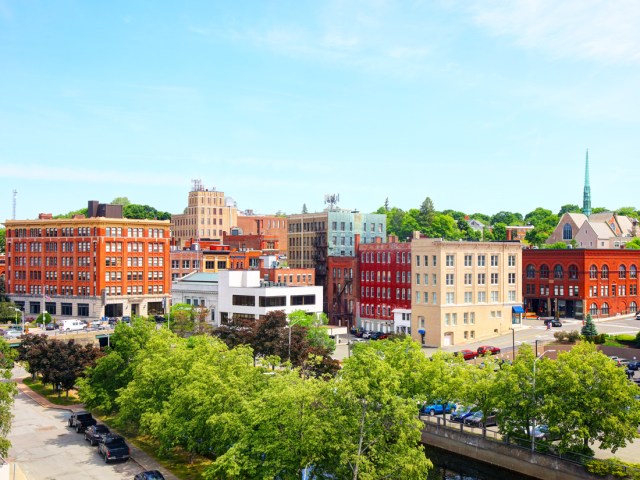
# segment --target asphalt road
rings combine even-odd
[[[130,479],[143,470],[135,461],[117,462],[106,464],[97,453],[97,447],[92,447],[84,440],[84,436],[68,428],[66,422],[69,414],[66,410],[48,409],[41,407],[21,393],[16,397],[13,410],[14,418],[9,438],[12,443],[9,455],[20,467],[29,480],[79,480],[94,479],[117,480]]]

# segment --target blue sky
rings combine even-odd
[[[437,208],[492,214],[504,209],[526,213],[540,206],[556,211],[565,203],[582,203],[585,148],[590,150],[593,207],[639,206],[640,3],[633,0],[605,1],[575,0],[307,1],[112,1],[108,2],[0,0],[0,220],[12,218],[12,189],[18,190],[16,219],[35,218],[39,212],[62,213],[84,207],[91,198],[106,203],[119,196],[172,213],[181,213],[193,178],[234,198],[239,208],[264,213],[322,210],[324,193],[340,193],[340,207],[374,211],[388,198],[392,206],[415,209],[429,195]]]

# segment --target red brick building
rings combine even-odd
[[[411,242],[405,242],[399,243],[396,238],[390,237],[388,243],[360,244],[358,252],[359,268],[359,327],[368,330],[387,332],[394,332],[394,309],[411,310]]]
[[[523,254],[523,296],[525,308],[542,316],[553,316],[583,319],[586,313],[590,313],[594,318],[633,313],[638,310],[638,268],[640,264],[640,250],[606,249],[524,249]]]
[[[280,247],[279,238],[274,235],[248,234],[244,235],[224,234],[223,239],[224,243],[229,246],[232,250],[242,251],[255,250],[261,251],[265,254],[280,254]]]
[[[239,230],[235,232],[241,235],[259,235],[265,237],[275,237],[278,243],[278,249],[282,248],[281,253],[286,254],[288,234],[288,222],[287,218],[273,215],[267,215],[239,214],[237,217],[237,226]],[[230,231],[234,232],[234,228]]]
[[[23,309],[26,315],[38,315],[44,309],[56,318],[77,317],[97,319],[103,316],[114,317],[137,315],[143,316],[163,312],[163,303],[170,297],[169,252],[170,238],[169,221],[126,219],[122,217],[122,206],[101,204],[95,201],[89,201],[88,218],[83,215],[64,219],[54,219],[51,214],[42,214],[35,220],[6,220],[6,291],[11,300]]]
[[[270,268],[260,267],[260,278],[266,282],[274,282],[280,284],[285,284],[288,286],[315,286],[315,270],[310,268],[279,268]]]
[[[327,313],[329,320],[329,324],[340,326],[355,327],[356,325],[354,320],[355,316],[357,302],[358,282],[358,261],[357,257],[349,256],[329,256],[327,259],[327,283],[325,297],[327,304],[324,309]]]

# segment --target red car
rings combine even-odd
[[[474,351],[466,349],[455,352],[454,351],[454,355],[458,356],[462,356],[465,360],[470,360],[476,358],[478,355],[478,353]]]
[[[487,345],[478,347],[477,352],[479,356],[480,356],[484,355],[488,353],[492,355],[493,355],[497,354],[501,352],[500,348],[492,346],[485,346]]]

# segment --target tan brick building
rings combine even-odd
[[[467,343],[507,333],[512,326],[520,326],[522,314],[522,248],[520,242],[472,242],[444,241],[440,239],[420,238],[415,237],[411,243],[412,278],[411,283],[412,307],[411,319],[412,323],[411,334],[415,340],[425,345],[437,347]]]
[[[237,209],[231,199],[226,197],[223,192],[205,189],[199,180],[194,180],[192,189],[188,196],[188,205],[182,214],[172,215],[171,222],[172,244],[181,249],[188,244],[204,239],[222,239],[225,232],[229,233],[231,229],[237,222]]]

